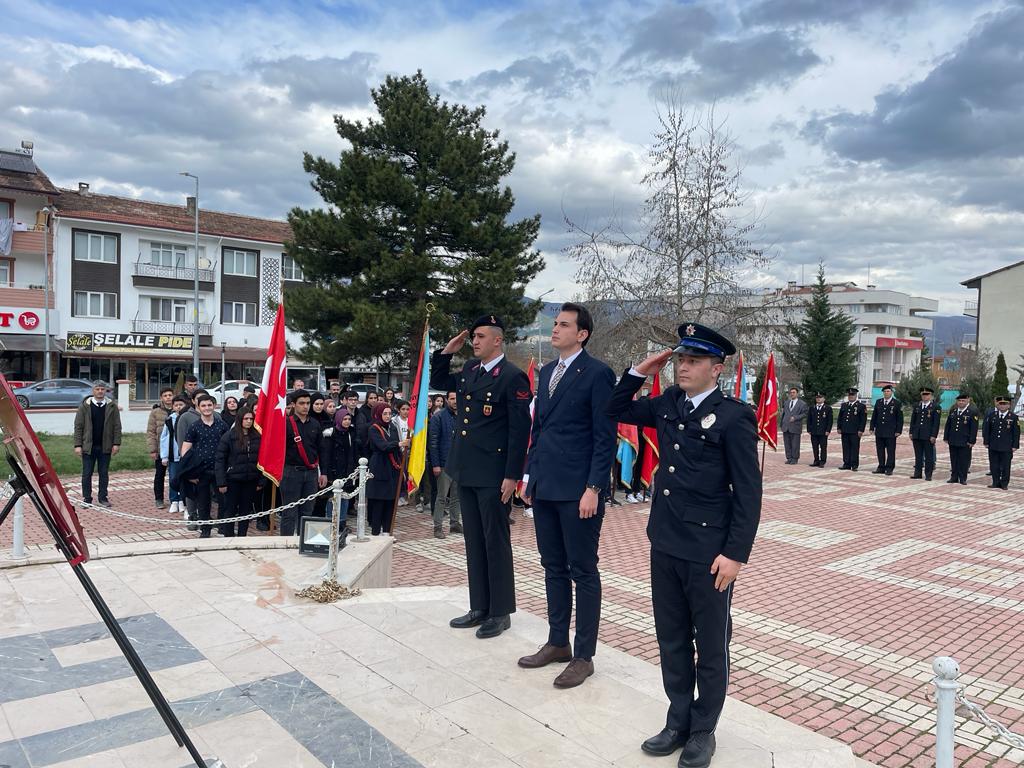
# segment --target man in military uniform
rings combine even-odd
[[[838,429],[840,433],[843,455],[843,463],[839,469],[857,471],[859,467],[859,458],[860,442],[867,423],[866,406],[858,400],[858,388],[850,387],[847,391],[847,400],[841,404],[838,417]]]
[[[909,431],[915,454],[914,472],[911,476],[912,479],[921,479],[923,474],[925,480],[931,481],[936,461],[936,444],[941,418],[941,405],[932,401],[933,390],[926,387],[920,390],[920,402],[913,407]]]
[[[951,469],[951,475],[947,483],[956,483],[966,485],[971,459],[972,448],[976,442],[979,423],[978,414],[969,407],[969,396],[965,393],[958,393],[956,400],[956,407],[950,411],[946,421],[944,432],[944,440],[949,446]]]
[[[893,397],[893,389],[891,385],[882,386],[883,397],[876,401],[872,414],[870,425],[870,430],[875,437],[878,466],[872,473],[892,475],[895,467],[896,437],[902,433],[904,422],[901,403]]]
[[[828,438],[833,428],[833,414],[831,406],[825,404],[825,394],[818,391],[815,395],[815,405],[808,410],[807,419],[807,430],[810,437],[814,460],[809,466],[816,467],[824,467],[827,459],[827,446]]]
[[[510,627],[510,614],[516,610],[513,564],[509,523],[509,502],[524,470],[530,425],[529,406],[532,396],[527,375],[505,358],[503,350],[504,325],[493,314],[479,318],[468,331],[461,332],[432,358],[431,386],[438,390],[457,391],[456,430],[445,470],[458,485],[466,550],[470,600],[470,612],[449,622],[455,628],[477,627],[477,638],[496,637]],[[467,361],[459,375],[450,375],[451,357],[462,348],[470,334],[475,359]]]
[[[1010,411],[1010,398],[1004,394],[995,397],[996,409],[986,415],[983,425],[983,443],[988,449],[992,481],[989,487],[1007,489],[1010,476],[1010,468],[1014,449],[1019,449],[1020,441],[1020,429],[1018,416]]]
[[[612,394],[607,415],[620,422],[656,428],[662,456],[647,531],[651,546],[651,589],[663,682],[670,704],[664,730],[642,743],[643,752],[664,756],[684,747],[678,764],[687,768],[707,767],[715,750],[715,731],[725,699],[729,671],[730,610],[734,580],[749,557],[760,518],[762,487],[756,452],[757,430],[752,408],[723,394],[716,385],[726,357],[736,352],[732,342],[711,329],[691,322],[679,326],[680,344],[673,350],[656,354],[624,373]],[[632,400],[647,376],[657,373],[675,352],[676,384],[657,397]]]

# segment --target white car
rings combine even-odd
[[[360,403],[365,402],[367,392],[377,392],[378,395],[383,396],[385,390],[373,384],[363,383],[351,383],[344,386],[350,391],[354,391],[358,394]]]
[[[205,390],[216,399],[218,406],[222,406],[225,397],[234,396],[240,403],[245,394],[243,390],[247,386],[251,384],[256,390],[258,395],[261,388],[259,383],[246,380],[228,380],[222,384],[219,383]]]

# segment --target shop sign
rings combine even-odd
[[[43,331],[42,317],[35,311],[12,307],[0,307],[0,332],[27,332],[32,333]]]
[[[67,353],[84,352],[105,353],[115,355],[188,356],[193,352],[193,336],[162,334],[130,334],[108,333],[70,332],[67,334],[66,347]]]
[[[876,338],[876,347],[887,347],[909,349],[922,349],[924,344],[923,339],[917,338],[901,338],[880,336]]]

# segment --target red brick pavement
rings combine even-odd
[[[839,472],[837,440],[827,469],[811,468],[806,440],[801,465],[785,466],[781,454],[768,454],[765,472],[765,502],[761,531],[749,566],[742,572],[734,601],[735,627],[730,695],[850,744],[858,755],[886,767],[933,765],[934,747],[930,661],[936,655],[949,654],[960,662],[968,695],[1018,733],[1024,729],[1024,471],[1016,470],[1010,491],[988,489],[982,452],[976,451],[975,470],[967,487],[944,484],[949,464],[942,455],[933,482],[910,481],[910,443],[901,439],[896,474],[891,477],[873,475],[873,446],[865,439],[860,473]],[[601,641],[658,664],[650,603],[646,504],[612,507],[606,515],[600,549],[605,601]],[[399,514],[394,582],[395,586],[465,584],[464,550],[460,536],[435,541],[429,517],[404,507]],[[531,521],[517,514],[513,535],[520,609],[544,616],[543,580]],[[1011,753],[973,723],[959,724],[957,756],[963,766],[1006,768],[1024,759],[1024,754]],[[183,535],[161,524],[139,524],[87,511],[81,515],[88,536],[126,540]],[[155,516],[146,473],[122,473],[112,480],[111,497],[117,508]],[[27,538],[31,544],[45,543],[46,533],[29,512]],[[0,547],[9,547],[9,524],[0,534]]]

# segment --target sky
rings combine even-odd
[[[719,0],[707,2],[465,0],[273,2],[49,2],[0,0],[0,148],[34,140],[37,164],[60,186],[88,181],[94,191],[180,203],[193,187],[178,171],[200,175],[202,207],[276,218],[320,202],[300,164],[303,150],[335,160],[343,148],[332,117],[372,118],[370,91],[387,76],[421,71],[444,99],[487,108],[485,123],[509,142],[518,162],[508,181],[516,197],[515,217],[542,214],[539,246],[548,264],[527,293],[568,300],[577,290],[564,217],[591,223],[615,214],[629,225],[643,201],[646,154],[657,127],[657,99],[671,89],[696,111],[712,105],[733,136],[750,207],[762,222],[754,240],[775,257],[769,270],[751,278],[755,287],[811,279],[821,260],[831,281],[848,280],[939,299],[941,313],[958,314],[973,295],[959,282],[1024,258],[1024,0]]]

